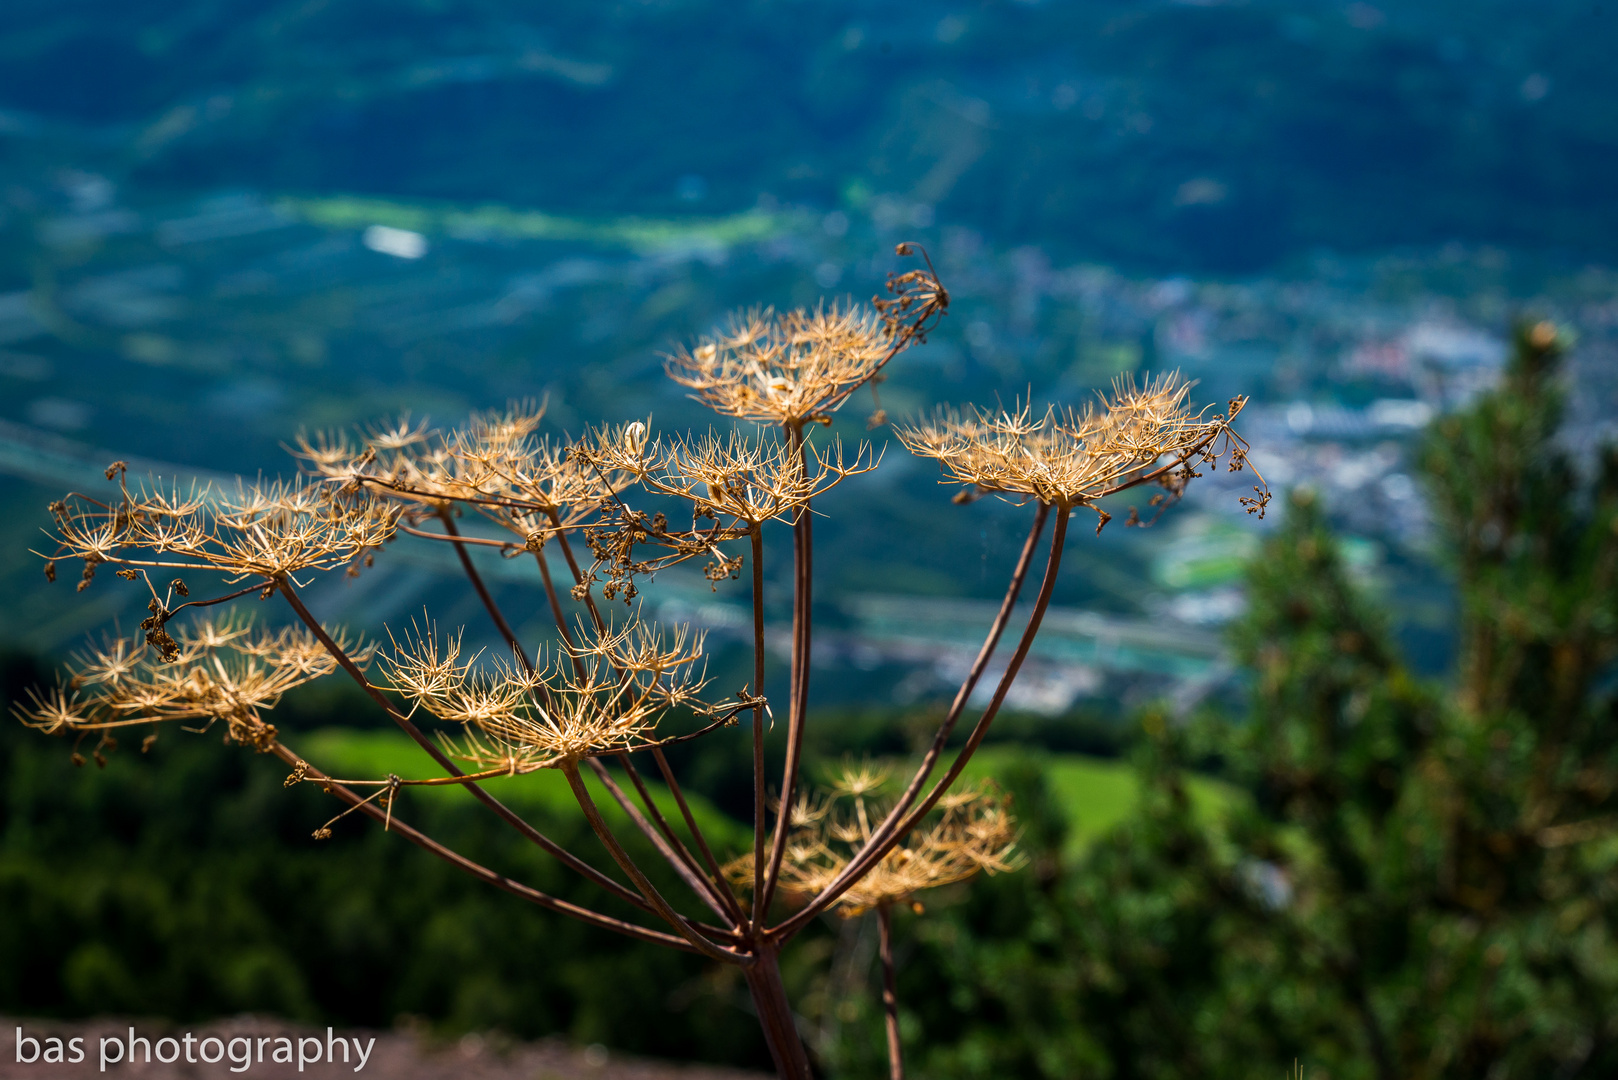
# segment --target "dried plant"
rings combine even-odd
[[[1016,831],[1009,800],[988,783],[948,794],[939,802],[937,815],[921,823],[839,898],[833,911],[848,918],[880,908],[913,903],[919,892],[965,881],[981,871],[991,874],[1019,869],[1023,861],[1015,851]],[[885,772],[876,776],[878,783],[851,782],[847,773],[832,785],[829,797],[800,796],[789,817],[789,837],[779,879],[783,898],[804,902],[818,895],[842,874],[852,860],[870,841],[873,817],[887,814],[892,804],[867,797],[886,779]],[[742,888],[750,887],[753,875],[752,855],[743,855],[727,867],[728,876]]]
[[[202,730],[223,721],[228,739],[282,759],[293,783],[314,783],[357,812],[474,875],[556,913],[741,968],[781,1076],[808,1079],[810,1065],[779,975],[778,952],[819,915],[875,912],[880,922],[891,1071],[902,1076],[892,964],[891,909],[926,890],[1019,866],[1010,801],[990,785],[953,789],[1006,700],[1048,609],[1074,510],[1091,507],[1107,523],[1100,499],[1148,484],[1159,512],[1210,464],[1243,469],[1247,446],[1231,426],[1244,400],[1217,414],[1189,406],[1189,388],[1171,376],[1117,386],[1084,408],[947,411],[898,432],[910,451],[934,459],[967,500],[991,493],[1032,508],[1030,528],[989,634],[927,748],[896,795],[879,795],[888,773],[875,765],[845,768],[824,795],[800,787],[811,675],[813,502],[830,488],[878,467],[874,449],[816,442],[811,433],[943,318],[950,299],[928,264],[895,276],[872,306],[742,314],[721,334],[668,358],[669,375],[721,415],[765,428],[663,438],[642,421],[590,430],[571,442],[542,437],[543,405],[523,402],[444,434],[404,417],[359,433],[300,436],[293,450],[307,474],[293,481],[186,490],[129,482],[121,462],[106,470],[117,492],[105,500],[74,492],[52,505],[54,550],[43,554],[52,581],[62,560],[78,560],[83,590],[103,566],[146,589],[150,614],[135,637],[112,639],[75,657],[69,681],[19,710],[23,722],[51,733],[100,738],[92,753],[102,763],[118,728],[178,721]],[[450,545],[510,654],[464,654],[461,630],[442,634],[429,618],[389,636],[386,648],[360,644],[319,624],[300,595],[310,575],[337,570],[358,575],[399,535]],[[431,765],[418,777],[335,778],[294,751],[265,717],[289,688],[341,669],[422,749]],[[401,787],[458,784],[518,833],[637,913],[624,919],[561,900],[493,872],[408,825],[394,810]],[[751,569],[753,678],[732,699],[707,697],[702,635],[648,623],[632,599],[656,570],[699,559],[714,587]],[[698,825],[664,748],[739,723],[749,712],[753,770],[752,848],[721,862]],[[560,771],[618,874],[599,871],[498,801],[479,781],[545,769]],[[479,548],[533,561],[558,632],[554,645],[531,650],[513,632],[471,557]],[[787,700],[767,702],[763,591],[765,531],[790,528],[793,612]],[[1043,582],[1011,656],[960,749],[939,775],[945,748],[999,646],[1050,523]],[[676,907],[647,877],[598,808],[586,777],[622,811],[690,892]],[[272,631],[230,615],[211,620],[183,612],[253,596],[284,599],[295,626]],[[770,717],[785,717],[786,763],[777,780],[765,775],[764,739]],[[637,764],[649,758],[680,811],[680,830],[663,817]],[[558,549],[583,618],[571,621],[550,565]],[[218,595],[196,599],[180,576],[159,590],[153,572],[222,582]],[[478,515],[506,538],[463,534],[460,514]],[[688,525],[648,506],[688,505]],[[603,613],[597,598],[630,602],[615,619]],[[1248,509],[1261,514],[1268,497],[1261,480]]]

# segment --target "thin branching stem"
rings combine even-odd
[[[573,667],[577,677],[582,681],[584,677],[583,659],[575,652],[573,638],[549,569],[548,562],[542,551],[535,551],[534,555],[540,571],[549,606],[559,634],[571,658]]]
[[[684,938],[617,919],[548,895],[525,884],[506,877],[446,847],[393,815],[390,822],[388,813],[338,782],[331,780],[282,743],[276,742],[269,751],[291,767],[302,768],[307,779],[324,784],[335,797],[378,821],[388,824],[392,831],[448,863],[484,881],[537,905],[575,919],[637,939],[690,951],[697,951]]]
[[[733,963],[745,962],[746,956],[734,950],[717,945],[698,932],[690,921],[673,909],[629,857],[606,824],[584,784],[575,762],[565,762],[562,770],[576,799],[590,826],[613,859],[641,892],[657,913],[698,951],[714,960]]]
[[[477,571],[458,529],[454,523],[452,510],[446,506],[438,511],[446,534],[451,538],[464,571],[501,635],[527,672],[532,673],[534,669],[532,662]]]
[[[281,581],[280,590],[298,616],[345,671],[394,721],[417,744],[450,776],[459,779],[472,795],[518,832],[564,864],[617,897],[644,910],[649,910],[643,898],[564,849],[535,828],[473,781],[405,715],[396,709],[379,687],[371,682],[341,647],[333,640],[303,603],[290,581]]]
[[[664,838],[673,855],[683,870],[682,874],[707,905],[723,920],[733,917],[718,888],[711,882],[662,814],[640,774],[626,753],[619,753],[615,758],[629,777],[653,822]]]
[[[692,891],[723,918],[728,917],[721,907],[717,907],[700,871],[695,871],[679,857],[660,833],[616,782],[598,757],[592,756],[586,759],[596,778],[614,799],[636,827]]]
[[[188,601],[177,606],[167,614],[170,619],[186,608],[191,607],[207,607],[230,601],[255,592],[263,592],[264,586],[260,583],[255,583],[237,591],[218,597],[202,600]]]
[[[396,526],[401,532],[420,538],[434,541],[451,543],[458,546],[465,545],[493,547],[508,551],[521,549],[524,545],[515,541],[494,539],[482,537],[458,535],[449,535],[413,527],[401,522]]]
[[[812,617],[812,511],[806,501],[793,524],[794,558],[794,589],[789,713],[786,755],[771,850],[758,903],[759,910],[767,912],[774,894],[791,826],[791,806],[795,796],[808,702]],[[788,425],[789,445],[807,468],[807,451],[801,425]]]
[[[786,940],[801,930],[811,919],[830,906],[884,857],[932,808],[958,777],[977,749],[997,714],[1033,643],[1047,608],[1060,566],[1071,507],[1058,505],[1054,508],[1057,516],[1043,581],[1031,615],[1012,657],[997,684],[993,697],[945,776],[938,781],[928,795],[881,840],[874,837],[848,864],[834,881],[800,911],[770,932],[771,940]]]
[[[680,786],[677,782],[661,746],[656,746],[649,749],[682,815],[688,830],[694,841],[735,925],[742,928],[747,922],[729,880],[724,874],[707,841],[697,824],[694,816]]]
[[[639,811],[607,773],[605,767],[592,756],[589,761],[593,772],[638,828],[695,893],[716,910],[722,918],[729,918],[722,901],[688,853],[678,854]],[[565,533],[557,533],[565,559],[576,583],[582,586],[586,584],[582,571],[573,553]],[[606,633],[606,623],[587,587],[583,597],[597,633]],[[631,773],[637,787],[641,789],[650,810],[662,820],[649,796],[645,793],[626,756],[619,759]],[[548,590],[559,627],[566,625],[553,587]],[[554,509],[549,512],[554,524],[559,522],[559,517]],[[548,569],[541,558],[541,568],[549,583]]]
[[[763,886],[766,816],[764,748],[765,706],[762,700],[765,662],[763,570],[762,562],[763,550],[761,526],[754,523],[751,534],[752,578],[752,600],[754,619],[754,693],[760,700],[754,710],[753,743],[754,797],[753,891],[752,934],[756,939],[764,924]]]
[[[872,842],[881,843],[887,840],[919,795],[941,756],[958,720],[988,665],[1009,622],[1037,549],[1039,540],[1050,513],[1050,506],[1041,502],[1036,509],[1033,522],[1010,579],[1002,604],[971,668],[957,692],[924,757],[904,791],[872,834]]]
[[[904,1080],[904,1070],[902,1044],[900,1035],[891,921],[891,904],[884,903],[877,906],[877,916],[879,931],[879,948],[883,979],[882,998],[884,1008],[890,1080]]]

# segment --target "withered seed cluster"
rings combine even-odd
[[[935,459],[964,502],[990,493],[1032,509],[1029,535],[982,651],[901,791],[885,796],[886,767],[848,768],[818,795],[804,787],[802,747],[810,703],[813,502],[830,488],[878,467],[879,454],[820,433],[858,390],[876,387],[894,357],[925,340],[950,300],[928,264],[891,278],[872,306],[738,314],[724,332],[668,357],[668,375],[738,428],[696,435],[656,435],[645,420],[593,428],[570,440],[541,434],[543,406],[521,402],[444,433],[406,419],[354,433],[298,437],[299,478],[187,490],[129,479],[121,462],[108,469],[109,498],[73,492],[54,504],[47,576],[66,560],[82,565],[81,590],[105,567],[149,593],[148,617],[135,637],[111,639],[77,656],[66,683],[20,710],[23,722],[54,734],[99,738],[92,752],[99,764],[121,728],[175,721],[278,756],[292,769],[287,783],[316,783],[344,803],[444,859],[555,912],[741,967],[781,1075],[808,1078],[810,1067],[775,965],[778,951],[820,913],[878,912],[891,989],[890,910],[929,889],[1020,865],[1010,801],[992,786],[954,787],[993,721],[1041,625],[1077,508],[1110,518],[1101,501],[1133,487],[1155,486],[1159,512],[1210,464],[1243,469],[1247,448],[1231,425],[1244,399],[1218,413],[1189,405],[1189,388],[1172,376],[1117,383],[1109,394],[1081,407],[946,410],[897,432],[909,451]],[[449,544],[510,652],[467,655],[460,629],[444,634],[428,617],[364,646],[318,623],[300,596],[312,574],[360,574],[394,542]],[[423,775],[338,780],[294,751],[266,717],[289,688],[343,670],[424,750]],[[507,824],[638,914],[627,919],[576,906],[494,873],[409,826],[394,804],[403,787],[461,785]],[[658,571],[697,559],[714,587],[751,571],[754,679],[729,697],[708,696],[702,634],[647,622],[632,601]],[[750,712],[753,758],[753,849],[717,854],[702,834],[663,748],[736,725]],[[610,875],[556,844],[481,787],[482,779],[558,770],[618,872]],[[537,648],[519,640],[477,571],[477,554],[532,561],[557,627],[555,641]],[[789,533],[794,612],[786,699],[766,701],[763,581],[766,533]],[[985,708],[946,768],[944,751],[998,648],[1050,523],[1043,578],[1029,618]],[[595,803],[608,797],[688,887],[676,905],[651,883]],[[251,597],[283,599],[293,619],[287,629],[256,629],[245,617],[197,612]],[[785,717],[786,764],[778,779],[765,775],[764,739],[772,717]],[[651,766],[680,810],[679,829],[664,817],[641,770]],[[889,1050],[901,1070],[896,1007],[889,996]],[[1260,481],[1248,510],[1262,514],[1268,496]]]

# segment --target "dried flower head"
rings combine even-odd
[[[800,452],[786,443],[765,434],[755,440],[735,431],[674,441],[660,461],[660,469],[643,481],[649,490],[691,501],[697,516],[715,514],[753,525],[772,520],[791,520],[816,497],[850,477],[873,470],[879,461],[871,446],[862,443],[847,462],[840,439],[825,449],[807,443]]]
[[[450,747],[455,755],[485,769],[524,773],[602,754],[637,749],[653,742],[656,725],[672,710],[682,707],[708,713],[715,710],[697,698],[704,685],[702,637],[681,626],[668,631],[633,618],[599,633],[584,624],[575,629],[575,645],[564,644],[538,668],[479,654],[463,659],[459,634],[441,640],[430,625],[396,636],[383,660],[388,686],[436,718],[462,728]]]
[[[666,371],[674,381],[694,391],[692,397],[726,416],[796,428],[808,422],[826,423],[856,389],[873,381],[896,354],[925,339],[926,332],[948,306],[948,296],[927,262],[927,268],[889,277],[890,298],[873,300],[873,308],[833,305],[776,314],[773,309],[755,309],[734,315],[724,333],[702,339],[694,349],[682,349],[666,357]],[[912,255],[910,245],[899,245],[898,255]]]
[[[847,918],[879,906],[908,902],[921,891],[963,881],[981,872],[996,873],[1015,870],[1022,865],[1009,798],[987,781],[977,787],[954,792],[939,802],[939,813],[920,825],[839,899],[836,910]],[[779,881],[788,896],[806,900],[830,886],[872,835],[870,820],[885,813],[886,806],[867,797],[886,779],[886,771],[866,766],[845,768],[834,781],[831,797],[818,801],[804,799],[804,813],[795,806]],[[749,853],[728,865],[727,876],[739,886],[752,887],[754,861]]]
[[[16,709],[21,722],[49,733],[104,732],[128,726],[169,721],[203,721],[202,731],[223,720],[228,740],[266,751],[275,741],[276,731],[260,714],[274,708],[286,691],[336,670],[337,662],[310,632],[291,628],[276,630],[257,628],[245,619],[228,617],[218,620],[199,620],[179,630],[173,660],[165,660],[137,639],[114,638],[74,655],[68,685],[35,696],[28,706]],[[370,648],[357,649],[340,634],[335,639],[360,665],[369,661]]]
[[[352,439],[342,432],[299,437],[295,451],[310,471],[345,490],[365,488],[420,509],[417,516],[440,513],[459,501],[523,540],[511,550],[537,549],[557,530],[574,526],[592,515],[631,479],[578,459],[568,446],[535,435],[545,413],[544,403],[517,402],[505,409],[473,414],[464,428],[442,433],[401,421],[387,427],[371,429]]]
[[[86,583],[102,563],[137,572],[150,569],[215,570],[234,582],[256,577],[273,582],[305,570],[329,570],[345,565],[382,546],[394,533],[395,513],[364,494],[344,495],[300,480],[238,483],[236,487],[179,489],[129,483],[120,470],[118,496],[107,502],[75,493],[51,506],[58,547],[51,558],[75,557],[84,561]]]
[[[755,310],[734,316],[724,334],[702,340],[692,351],[683,348],[667,357],[667,372],[674,381],[695,391],[692,396],[721,414],[747,420],[792,425],[828,420],[852,392],[879,371],[894,351],[880,317],[871,309],[835,306],[777,314],[771,309]]]
[[[1029,407],[996,413],[969,407],[963,411],[945,410],[926,421],[901,428],[897,436],[913,453],[938,460],[947,482],[969,485],[964,501],[989,493],[1069,507],[1091,504],[1102,497],[1141,483],[1157,483],[1177,496],[1200,464],[1229,453],[1232,470],[1244,466],[1246,445],[1231,425],[1246,399],[1233,399],[1228,413],[1208,415],[1209,409],[1194,410],[1188,405],[1189,386],[1170,373],[1137,386],[1130,376],[1119,377],[1110,395],[1081,409],[1052,407],[1036,420]]]

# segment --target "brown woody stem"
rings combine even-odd
[[[812,618],[812,513],[806,501],[793,524],[794,550],[794,592],[791,683],[786,756],[780,792],[780,804],[775,821],[772,849],[764,876],[761,898],[757,900],[757,910],[767,912],[775,891],[791,824],[791,810],[799,770],[808,699]],[[789,427],[789,438],[806,470],[806,451],[801,426]]]
[[[882,997],[885,1017],[890,1080],[904,1080],[904,1071],[902,1045],[900,1035],[891,921],[891,904],[880,904],[877,908],[879,932],[879,949],[883,975]]]
[[[669,825],[627,753],[619,753],[615,758],[629,777],[653,822],[664,838],[670,850],[665,857],[673,857],[678,864],[676,868],[709,907],[722,919],[730,919],[732,915],[723,896],[712,881],[708,880],[694,858]]]
[[[760,1024],[779,1076],[783,1080],[813,1080],[813,1073],[801,1038],[798,1032],[796,1018],[781,979],[776,953],[772,950],[763,949],[758,952],[753,963],[743,968],[744,973]]]
[[[617,897],[643,910],[650,910],[641,897],[559,846],[475,783],[452,761],[406,716],[395,709],[381,689],[372,684],[358,667],[326,632],[301,600],[289,580],[282,580],[280,590],[299,617],[341,666],[394,721],[411,738],[450,776],[460,779],[472,795],[518,832],[564,864]]]
[[[994,696],[944,778],[940,779],[918,807],[890,827],[894,814],[881,827],[888,830],[884,838],[878,839],[879,831],[853,858],[833,882],[800,911],[770,932],[770,939],[784,941],[797,933],[816,915],[828,908],[897,844],[932,808],[959,775],[976,750],[997,714],[1031,647],[1049,603],[1059,569],[1071,507],[1059,504],[1055,508],[1057,517],[1043,581],[1031,615],[1012,658],[997,684]]]
[[[441,859],[486,882],[547,909],[599,927],[642,940],[690,951],[694,951],[686,939],[613,918],[556,898],[499,874],[448,848],[403,822],[394,814],[390,830]],[[269,751],[293,768],[303,765],[307,779],[328,784],[330,792],[337,798],[380,822],[386,822],[387,812],[365,800],[342,784],[332,781],[279,741],[270,747]]]
[[[736,927],[744,926],[747,921],[741,910],[729,881],[724,874],[699,827],[667,760],[661,746],[651,747],[651,752],[667,785],[677,804],[691,836],[696,844],[710,874],[721,892],[723,901]]]
[[[752,578],[752,596],[754,615],[754,693],[761,700],[754,710],[753,741],[754,794],[754,864],[752,934],[757,937],[764,923],[765,914],[763,904],[764,844],[766,824],[764,754],[764,706],[762,698],[764,675],[764,609],[762,556],[763,552],[761,526],[755,522],[751,530]]]
[[[609,854],[640,891],[656,912],[700,953],[720,962],[740,963],[744,961],[743,955],[715,944],[697,932],[689,921],[673,909],[629,857],[607,826],[583,782],[576,762],[564,762],[561,768],[589,824]]]
[[[444,507],[438,512],[446,533],[452,538],[455,550],[467,576],[503,638],[528,672],[532,673],[533,666],[520,642],[491,595],[474,565],[448,507]]]
[[[683,848],[676,852],[611,779],[603,765],[593,757],[589,759],[593,771],[636,826],[696,894],[722,918],[729,918],[722,900]],[[585,579],[564,532],[557,535],[572,576],[578,585],[585,586]],[[558,625],[565,637],[567,633],[558,598],[550,582],[548,568],[541,554],[540,566],[547,585],[547,590]],[[598,634],[606,632],[606,625],[590,591],[585,589],[584,600]],[[667,831],[667,826],[642,786],[626,756],[620,756],[619,760],[631,775],[651,811]],[[559,515],[553,509],[549,513],[553,523],[560,528]],[[575,666],[581,662],[575,656]]]

